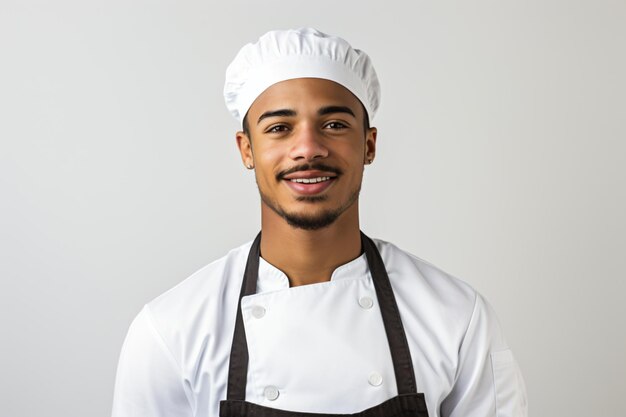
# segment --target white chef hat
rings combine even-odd
[[[325,34],[313,28],[301,28],[293,30],[278,30],[267,32],[255,43],[246,44],[239,52],[227,69],[224,90],[226,106],[236,119],[241,123],[255,99],[270,86],[281,81],[298,78],[317,78],[326,79],[339,83],[353,93],[365,107],[371,121],[376,113],[380,98],[380,85],[375,71],[367,54],[351,47],[349,43],[342,38]]]

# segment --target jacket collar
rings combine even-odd
[[[281,290],[289,288],[289,280],[285,273],[276,267],[260,257],[259,262],[259,269],[257,285],[257,294],[265,292]],[[334,281],[349,278],[356,278],[366,276],[369,272],[369,268],[365,252],[358,257],[336,268],[331,275],[331,281]]]

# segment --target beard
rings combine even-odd
[[[329,226],[335,222],[340,216],[343,213],[358,200],[360,189],[360,184],[350,195],[346,201],[338,207],[334,209],[328,209],[314,214],[294,213],[290,213],[284,210],[278,203],[267,196],[259,186],[259,191],[262,201],[277,214],[285,220],[292,227],[305,230],[318,230]],[[328,200],[328,196],[312,196],[310,197],[298,197],[296,201],[307,202],[314,204]]]

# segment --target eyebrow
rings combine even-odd
[[[320,116],[337,113],[345,113],[350,115],[356,118],[355,113],[348,106],[342,106],[332,105],[323,107],[318,110],[318,115]],[[290,109],[279,109],[277,110],[272,110],[265,112],[261,115],[257,121],[257,125],[263,120],[267,118],[274,117],[292,117],[297,115],[297,111]]]
[[[355,114],[349,107],[345,106],[327,106],[320,108],[318,111],[318,115],[322,116],[325,115],[336,113],[346,113],[351,115],[356,118]]]
[[[257,125],[264,119],[272,117],[289,117],[297,115],[296,111],[289,109],[279,109],[277,110],[273,110],[265,112],[260,116],[257,122]]]

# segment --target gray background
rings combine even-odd
[[[527,381],[532,416],[624,416],[626,384],[625,225],[626,4],[622,1],[327,1],[305,2],[249,1],[0,1],[0,334],[0,417],[109,416],[117,358],[127,327],[142,305],[231,248],[252,239],[259,227],[259,200],[252,174],[242,167],[234,142],[235,121],[227,113],[221,96],[224,69],[240,47],[270,29],[309,25],[343,37],[372,56],[382,84],[382,106],[374,124],[379,128],[377,161],[367,169],[361,201],[363,230],[372,236],[388,240],[471,283],[493,303]]]

